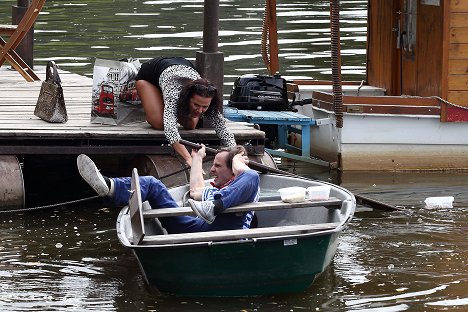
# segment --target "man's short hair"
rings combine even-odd
[[[228,156],[226,158],[226,166],[230,169],[232,170],[232,161],[234,157],[235,156],[243,152],[246,157],[248,155],[245,147],[241,145],[235,145],[237,146],[229,147],[224,147],[218,150],[218,153],[223,152],[228,152]]]

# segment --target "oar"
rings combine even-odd
[[[400,208],[372,199],[366,197],[358,194],[354,194],[357,203],[361,205],[369,207],[375,209],[387,211],[404,211],[404,209]],[[265,173],[275,173],[304,179],[304,177],[299,176],[286,171],[275,168],[270,167],[260,163],[250,160],[249,161],[248,166],[253,169]],[[194,149],[200,149],[201,147],[199,144],[188,141],[181,139],[179,142],[184,145],[188,146]],[[219,150],[209,147],[205,147],[207,152],[216,154]]]

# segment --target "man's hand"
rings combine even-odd
[[[206,155],[206,148],[204,144],[201,144],[201,148],[197,150],[193,149],[192,150],[191,154],[193,159],[195,157],[200,157],[202,160]]]
[[[233,157],[232,162],[232,169],[235,176],[237,176],[249,169],[248,164],[249,160],[248,156],[245,156],[243,151]]]

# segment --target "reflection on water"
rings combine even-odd
[[[466,260],[468,256],[468,245],[466,240],[468,197],[467,185],[468,174],[418,173],[347,173],[340,175],[298,163],[283,163],[283,168],[300,175],[318,178],[340,184],[354,192],[386,203],[407,207],[407,212],[379,212],[361,207],[343,236],[333,263],[308,291],[301,294],[252,298],[211,299],[167,297],[147,288],[135,258],[118,243],[114,225],[119,209],[105,209],[98,203],[20,214],[0,214],[0,288],[0,311],[302,311],[415,311],[464,310],[468,308]],[[174,55],[187,57],[194,61],[196,51],[201,49],[203,1],[143,1],[139,0],[87,1],[68,1],[48,0],[36,27],[35,59],[38,65],[54,58],[61,68],[91,76],[94,58],[117,59],[130,56],[146,59],[159,55]],[[311,1],[278,1],[278,16],[281,72],[285,77],[329,79],[329,0]],[[261,25],[264,1],[220,0],[221,10],[219,48],[225,55],[225,94],[236,77],[245,73],[265,73],[260,52]],[[363,77],[365,54],[365,1],[341,1],[343,21],[341,30],[344,78],[359,80]],[[427,196],[455,196],[454,209],[426,209],[423,203]],[[8,18],[13,0],[0,0],[0,22]]]
[[[70,1],[48,0],[38,20],[36,27],[35,56],[36,64],[44,65],[47,60],[53,59],[63,69],[91,76],[95,58],[118,59],[130,56],[144,60],[160,55],[181,56],[194,60],[196,51],[202,50],[203,18],[203,0],[169,1],[116,0],[110,1]],[[330,48],[329,1],[325,0],[311,1],[277,1],[280,72],[284,77],[297,78],[330,79]],[[229,92],[236,77],[246,73],[266,73],[260,50],[264,5],[265,1],[239,0],[220,0],[220,16],[219,49],[224,55],[225,93]],[[341,1],[343,21],[341,31],[342,37],[343,75],[347,79],[361,80],[364,76],[366,20],[366,1]],[[17,3],[13,0],[1,0],[0,21],[8,19],[10,15],[9,5]]]

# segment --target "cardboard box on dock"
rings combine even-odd
[[[140,66],[139,60],[132,59],[119,61],[99,59],[96,59],[93,72],[93,85],[91,109],[91,122],[96,123],[110,125],[116,125],[133,122],[138,122],[146,120],[145,114],[135,88],[135,78]]]

